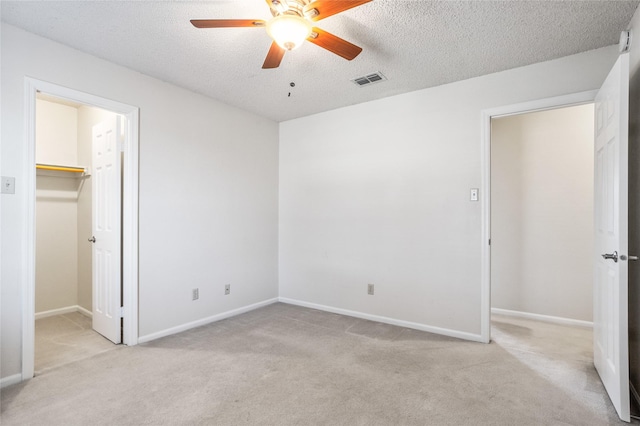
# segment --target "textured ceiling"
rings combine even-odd
[[[3,21],[110,61],[277,121],[285,120],[560,57],[618,43],[620,31],[626,28],[639,1],[416,1],[376,0],[318,22],[317,26],[362,47],[364,52],[350,62],[310,43],[286,54],[279,68],[270,70],[260,69],[271,42],[264,28],[195,29],[189,19],[269,19],[271,15],[264,0],[211,1],[207,2],[149,1],[4,1],[0,2]],[[364,87],[355,86],[351,79],[377,71],[383,73],[389,80]]]

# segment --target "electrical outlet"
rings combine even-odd
[[[229,295],[230,293],[230,284],[226,284],[225,287],[225,295]]]
[[[374,284],[368,284],[368,294],[370,295],[374,295]]]
[[[192,290],[192,300],[194,301],[199,299],[199,290],[200,289],[196,288]]]

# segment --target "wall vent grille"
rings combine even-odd
[[[374,73],[352,79],[353,82],[359,86],[364,86],[383,81],[388,80],[383,74],[379,72]]]

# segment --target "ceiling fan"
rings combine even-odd
[[[312,25],[312,23],[371,1],[371,0],[266,0],[273,17],[270,21],[243,19],[219,19],[193,20],[189,21],[197,28],[265,27],[273,40],[262,69],[278,68],[286,50],[294,50],[301,45],[305,39],[348,60],[352,60],[361,53],[362,48]]]

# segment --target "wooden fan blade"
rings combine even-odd
[[[313,27],[311,36],[307,40],[348,60],[352,60],[360,54],[363,49],[349,42],[319,28]]]
[[[279,46],[276,42],[273,42],[270,48],[266,58],[262,67],[264,69],[278,68],[285,53],[285,50]]]
[[[317,21],[352,8],[368,3],[373,0],[316,0],[304,7],[304,11],[306,16],[313,21]]]
[[[195,27],[200,28],[216,28],[239,27],[264,27],[266,23],[264,20],[241,20],[219,19],[211,19],[207,20],[192,20],[190,21]]]

